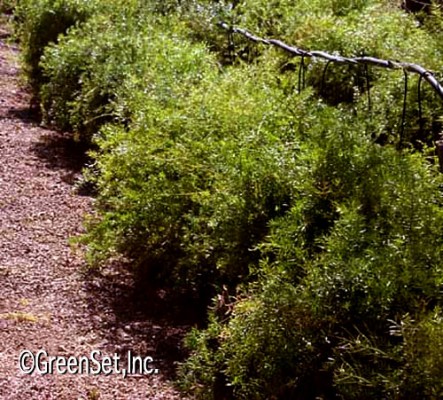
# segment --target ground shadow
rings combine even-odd
[[[31,150],[48,168],[58,170],[62,169],[68,172],[77,173],[91,160],[86,153],[90,146],[74,140],[72,133],[64,132],[59,132],[54,130],[48,131],[48,133],[40,136],[37,142],[32,145]],[[41,114],[39,108],[32,104],[28,107],[16,108],[9,109],[7,113],[7,117],[13,119],[18,119],[27,124],[39,125],[41,120]]]
[[[18,119],[28,124],[31,123],[39,123],[41,117],[39,109],[35,107],[21,107],[9,109],[7,113],[7,117],[13,119]],[[16,75],[16,72],[10,72],[11,77],[12,76]]]
[[[63,181],[71,185],[76,185],[76,194],[83,196],[93,196],[97,195],[96,188],[92,182],[88,182],[82,179],[82,170],[93,162],[88,154],[88,150],[92,149],[92,145],[75,140],[73,134],[69,132],[62,132],[54,130],[47,130],[47,134],[40,134],[35,142],[31,145],[30,150],[47,168],[54,170],[61,170],[65,172],[61,177]],[[26,125],[34,127],[41,127],[41,114],[39,108],[31,103],[29,107],[16,107],[8,110],[4,118],[20,120]]]
[[[51,131],[51,132],[46,135],[42,135],[37,143],[34,144],[31,149],[37,157],[43,161],[47,167],[58,170],[61,169],[75,174],[80,172],[90,160],[87,154],[88,146],[82,143],[76,142],[70,134]]]
[[[206,318],[206,303],[187,294],[137,279],[131,271],[129,263],[115,262],[101,270],[93,269],[85,270],[83,285],[87,295],[87,329],[95,332],[100,339],[98,349],[109,355],[119,354],[123,363],[129,351],[134,355],[144,357],[151,356],[155,361],[154,365],[165,379],[171,380],[175,379],[177,363],[185,359],[187,352],[183,344],[184,336],[195,326],[202,326]],[[48,130],[46,134],[41,134],[31,146],[31,151],[47,168],[64,171],[63,177],[72,176],[74,184],[81,171],[90,161],[86,153],[88,149],[86,145],[75,141],[72,134]],[[35,126],[39,125],[40,116],[34,107],[16,108],[8,110],[8,118],[19,119],[25,123]]]
[[[162,288],[157,285],[145,283],[141,285],[137,283],[132,273],[125,267],[114,265],[107,268],[106,274],[96,270],[86,273],[85,282],[88,293],[88,307],[91,315],[101,316],[99,324],[95,327],[103,336],[106,352],[119,354],[124,360],[129,350],[133,355],[138,355],[142,357],[151,356],[155,361],[155,366],[166,379],[173,380],[176,376],[177,363],[184,360],[187,354],[183,344],[184,336],[194,327],[201,327],[206,319],[206,304],[195,297],[169,289]]]

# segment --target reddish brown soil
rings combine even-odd
[[[18,48],[7,42],[7,32],[0,27],[0,367],[0,399],[180,399],[170,380],[173,374],[175,361],[182,357],[181,340],[192,323],[193,317],[185,317],[180,308],[172,305],[170,295],[160,290],[135,290],[132,277],[117,265],[108,267],[101,272],[88,273],[81,255],[74,253],[69,244],[69,238],[81,232],[84,214],[91,211],[93,198],[76,194],[74,182],[79,178],[84,157],[81,150],[65,135],[42,128],[33,119],[29,109],[29,96],[19,84]],[[88,356],[92,350],[100,350],[105,355],[121,354],[123,358],[129,349],[134,355],[152,356],[159,371],[157,375],[141,375],[123,378],[119,375],[83,375],[38,374],[26,375],[19,370],[18,359],[20,352],[25,349],[35,352],[43,348],[49,355]]]

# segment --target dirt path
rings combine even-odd
[[[62,135],[44,129],[33,121],[28,111],[29,97],[19,86],[17,57],[19,49],[6,43],[6,32],[0,30],[0,399],[180,399],[167,378],[173,369],[172,361],[181,358],[180,341],[191,322],[171,306],[167,295],[161,291],[141,295],[134,290],[131,278],[116,267],[108,269],[106,273],[85,277],[83,261],[73,254],[68,243],[68,238],[80,232],[83,215],[91,208],[92,198],[76,194],[72,184],[79,175],[83,159],[73,143]],[[124,357],[129,349],[136,356],[152,356],[160,373],[153,375],[141,375],[124,378],[118,375],[23,374],[18,367],[19,354],[24,349],[36,352],[41,349],[54,356],[89,356],[92,350],[100,350],[104,356],[112,356],[116,353]]]

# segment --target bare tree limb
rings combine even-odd
[[[334,55],[323,51],[307,51],[287,44],[279,40],[262,38],[252,34],[244,29],[236,27],[231,27],[222,21],[219,25],[223,28],[233,33],[241,34],[248,39],[256,43],[261,43],[267,45],[272,45],[281,49],[295,56],[318,58],[337,63],[357,65],[370,65],[382,68],[393,69],[402,69],[406,71],[420,75],[423,79],[427,81],[434,90],[440,97],[443,101],[443,87],[434,76],[433,72],[417,64],[397,61],[386,60],[368,56],[351,58],[338,55]]]

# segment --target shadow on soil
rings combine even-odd
[[[38,123],[40,119],[40,114],[39,110],[35,107],[25,107],[23,108],[13,108],[9,110],[8,111],[8,116],[9,118],[18,119],[26,123]],[[11,75],[16,75],[15,71],[14,74],[12,72]]]
[[[52,132],[50,134],[41,136],[40,141],[34,145],[32,149],[35,155],[45,162],[46,166],[52,169],[62,169],[72,173],[80,172],[89,160],[89,159],[86,153],[87,149],[85,145],[78,143],[67,134]]]
[[[82,169],[90,160],[87,154],[88,146],[82,143],[77,142],[73,139],[72,134],[48,130],[48,134],[40,136],[39,141],[33,145],[31,149],[36,156],[43,161],[48,168],[59,170],[66,170],[66,172],[79,173]],[[18,119],[27,124],[39,125],[41,118],[39,110],[33,103],[30,107],[9,109],[8,113],[8,117]]]
[[[169,288],[163,288],[136,278],[127,264],[114,262],[102,270],[90,269],[84,273],[84,288],[87,295],[88,309],[85,316],[88,327],[100,336],[99,350],[110,355],[118,353],[124,363],[129,350],[133,356],[150,357],[154,359],[153,367],[158,369],[162,376],[171,381],[176,377],[177,362],[183,361],[187,354],[183,344],[184,336],[194,327],[201,327],[206,319],[207,302]],[[90,160],[86,153],[87,147],[77,142],[68,134],[48,130],[48,134],[40,136],[39,141],[32,146],[33,153],[49,168],[66,172],[65,176],[73,176],[73,184],[81,171]],[[11,116],[33,124],[38,123],[39,115],[28,109],[16,109],[11,111]]]
[[[203,322],[206,318],[206,306],[205,302],[177,292],[170,289],[163,289],[147,283],[135,283],[134,277],[127,268],[114,265],[106,268],[106,274],[93,270],[86,273],[85,282],[88,294],[88,300],[89,312],[93,315],[99,316],[94,323],[99,325],[94,327],[103,334],[103,351],[119,354],[124,361],[129,350],[134,355],[143,357],[150,356],[155,360],[155,366],[166,379],[173,380],[176,376],[177,362],[183,361],[187,354],[183,344],[184,336],[194,327],[201,327]]]

